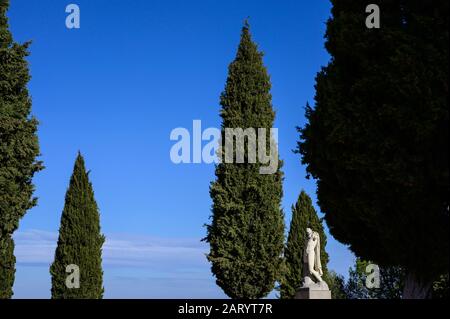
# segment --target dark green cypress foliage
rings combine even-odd
[[[284,299],[290,299],[294,297],[297,290],[302,285],[303,273],[303,257],[305,246],[307,241],[306,228],[310,228],[320,234],[320,245],[322,269],[324,274],[323,278],[326,282],[328,273],[327,266],[329,257],[325,250],[327,240],[323,229],[322,222],[319,218],[312,204],[311,198],[302,190],[295,205],[292,206],[292,216],[285,253],[286,272],[284,278],[283,283],[280,288],[280,297]]]
[[[39,153],[39,145],[36,133],[38,123],[36,119],[30,117],[31,103],[27,88],[30,78],[27,60],[29,42],[21,45],[14,42],[9,29],[6,13],[9,6],[9,0],[0,0],[0,298],[9,298],[13,295],[12,288],[14,282],[15,268],[14,245],[12,235],[19,225],[19,221],[25,214],[27,210],[36,205],[37,199],[32,197],[34,189],[32,179],[35,173],[43,168],[42,163],[35,160]]]
[[[277,157],[278,167],[274,174],[260,174],[259,169],[262,165],[259,161],[255,163],[220,163],[216,168],[216,181],[211,184],[210,193],[213,201],[212,214],[212,223],[208,227],[206,240],[211,245],[208,259],[212,264],[212,271],[216,278],[217,283],[230,298],[260,298],[266,296],[273,288],[280,275],[284,237],[284,222],[281,208],[282,188],[282,173],[280,169],[282,164]],[[247,21],[242,30],[241,39],[235,60],[231,63],[225,89],[221,96],[222,138],[224,138],[224,128],[267,128],[266,142],[270,142],[269,129],[273,126],[275,114],[272,108],[270,90],[271,86],[269,76],[262,62],[262,53],[258,51],[257,46],[251,39]]]
[[[103,290],[102,251],[102,246],[105,239],[100,230],[100,218],[91,183],[85,168],[84,160],[80,153],[78,154],[70,181],[69,187],[66,193],[64,209],[62,215],[57,248],[55,254],[55,259],[50,268],[50,272],[52,277],[52,287],[51,291],[53,299],[99,299],[103,297]],[[76,265],[79,267],[80,279],[80,287],[69,289],[66,285],[66,278],[71,274],[65,271],[68,265]]]
[[[7,236],[2,239],[0,255],[0,262],[2,263],[0,266],[0,290],[2,299],[11,298],[13,293],[12,288],[14,283],[15,273],[15,262],[16,260],[14,254],[14,242],[11,236]]]
[[[333,0],[332,17],[327,24],[326,47],[332,57],[329,64],[317,74],[315,108],[307,108],[308,123],[300,131],[299,151],[310,175],[317,180],[318,202],[331,233],[336,239],[345,244],[360,258],[373,261],[383,267],[400,267],[407,272],[403,298],[425,298],[430,296],[432,284],[442,273],[448,272],[450,258],[449,251],[450,216],[449,211],[449,109],[448,98],[449,38],[449,1],[394,0],[372,1],[380,6],[381,27],[376,29],[365,28],[365,3]]]

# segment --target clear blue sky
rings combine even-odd
[[[9,11],[10,25],[16,42],[33,41],[29,59],[32,78],[29,86],[33,101],[33,113],[40,121],[39,134],[42,156],[46,169],[36,176],[35,181],[39,204],[25,216],[16,235],[18,262],[15,289],[16,297],[49,297],[50,280],[48,265],[52,259],[65,193],[77,151],[81,151],[91,172],[96,198],[101,211],[102,230],[109,240],[105,247],[105,297],[223,297],[221,290],[216,287],[204,255],[208,247],[198,241],[206,235],[204,225],[210,216],[209,184],[214,178],[214,166],[206,164],[175,165],[170,161],[169,151],[174,142],[169,139],[170,131],[178,126],[192,130],[192,121],[200,118],[203,127],[220,127],[219,96],[224,87],[228,65],[234,59],[244,18],[249,17],[254,40],[265,53],[264,62],[271,76],[273,101],[277,116],[275,125],[279,130],[280,155],[284,162],[285,179],[283,204],[287,226],[291,218],[290,207],[303,187],[315,199],[315,182],[305,178],[305,171],[298,155],[292,153],[298,137],[295,127],[304,124],[304,106],[307,101],[313,102],[315,74],[330,59],[324,48],[325,23],[330,14],[329,1],[206,1],[33,0],[13,0]],[[345,276],[354,259],[348,250],[329,236],[327,249],[331,259],[329,266]],[[71,3],[79,4],[81,11],[81,28],[70,30],[65,27],[65,7]]]

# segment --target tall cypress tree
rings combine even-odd
[[[306,228],[310,228],[319,233],[320,239],[320,246],[322,269],[324,274],[323,279],[326,281],[328,273],[327,267],[329,256],[325,250],[327,239],[323,227],[322,222],[319,218],[312,204],[311,198],[302,190],[295,205],[292,206],[292,216],[289,233],[284,255],[285,256],[286,270],[283,283],[280,287],[280,297],[284,299],[290,299],[294,297],[298,288],[301,286],[303,277],[303,265],[304,251],[307,241]]]
[[[383,267],[399,266],[407,272],[403,298],[425,298],[430,296],[432,282],[449,269],[449,250],[450,217],[449,212],[449,115],[448,98],[449,36],[448,1],[391,0],[373,1],[379,5],[381,28],[367,29],[365,5],[358,2],[333,0],[332,17],[327,24],[326,47],[332,58],[327,66],[317,74],[316,85],[315,108],[307,108],[308,123],[300,131],[299,151],[309,174],[317,180],[318,202],[324,214],[331,233],[336,239],[345,244],[360,258],[373,261]]]
[[[65,204],[62,215],[57,248],[54,261],[50,268],[52,279],[52,298],[57,299],[99,299],[103,297],[103,290],[102,252],[102,248],[105,238],[100,232],[100,218],[92,186],[85,168],[84,160],[80,152],[76,160],[65,199]],[[69,288],[66,284],[66,280],[73,270],[68,265],[76,265],[79,269],[79,288]]]
[[[32,179],[35,173],[43,168],[42,163],[35,158],[39,155],[39,145],[36,133],[38,123],[36,119],[30,117],[31,103],[27,88],[30,78],[27,60],[29,43],[22,44],[15,43],[10,32],[6,15],[9,4],[9,0],[0,0],[0,298],[9,298],[13,295],[12,288],[14,282],[15,270],[14,243],[11,235],[18,227],[20,219],[24,216],[27,210],[36,205],[37,199],[32,197],[34,189]]]
[[[210,193],[213,201],[212,214],[212,222],[208,227],[206,240],[211,245],[208,259],[212,264],[212,271],[216,278],[217,283],[230,298],[260,298],[265,296],[274,288],[275,282],[279,279],[284,237],[284,222],[281,208],[282,188],[282,173],[280,169],[281,163],[276,156],[278,167],[274,174],[259,174],[262,164],[259,160],[255,163],[219,163],[216,168],[216,181],[211,184]],[[226,128],[266,128],[266,142],[270,141],[269,130],[273,126],[275,114],[272,108],[270,90],[271,86],[269,76],[262,62],[262,53],[258,51],[257,45],[252,41],[247,21],[242,30],[240,42],[235,60],[231,63],[225,89],[221,96],[222,139]]]

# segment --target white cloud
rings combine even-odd
[[[35,230],[30,230],[23,232],[18,231],[14,235],[16,260],[18,264],[45,265],[49,265],[53,258],[57,240],[57,233]]]
[[[162,269],[171,269],[175,268],[182,269],[193,269],[199,266],[204,266],[206,262],[205,254],[209,248],[197,238],[163,238],[148,236],[138,236],[126,234],[106,234],[106,241],[103,247],[103,266],[126,267],[156,267],[160,265]],[[27,265],[49,265],[53,260],[58,235],[54,232],[49,232],[38,230],[28,230],[21,232],[17,232],[14,236],[16,246],[15,253],[18,264]]]
[[[208,246],[197,238],[163,238],[151,236],[139,236],[127,234],[106,234],[106,241],[103,247],[103,266],[104,274],[105,298],[221,298],[226,297],[215,284],[205,254],[208,250]],[[57,232],[49,232],[38,230],[17,231],[14,236],[16,246],[15,253],[17,260],[17,270],[14,290],[16,298],[50,298],[50,281],[49,267],[53,260],[58,236]]]

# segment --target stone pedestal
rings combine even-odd
[[[297,290],[295,297],[295,299],[331,299],[331,291],[329,290],[324,290],[322,289],[318,290],[313,288],[315,287],[302,287]]]

